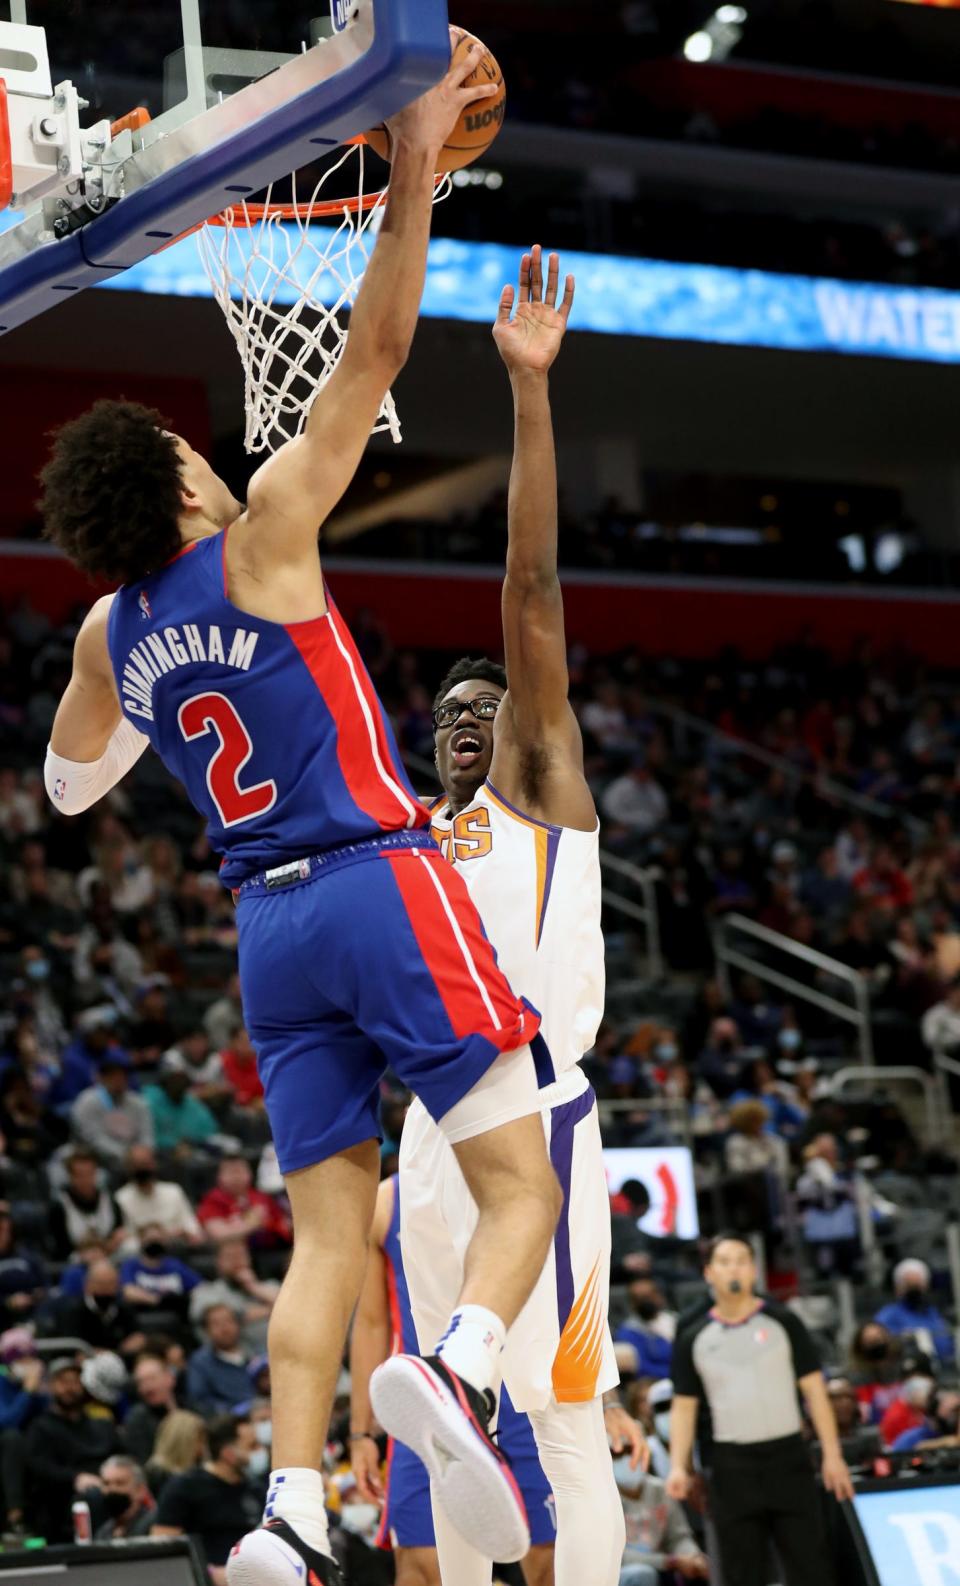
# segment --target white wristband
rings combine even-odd
[[[102,756],[93,762],[76,762],[57,755],[48,744],[44,768],[44,781],[49,800],[64,815],[74,815],[86,810],[115,786],[141,757],[150,740],[124,717],[113,734]]]

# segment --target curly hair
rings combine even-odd
[[[486,658],[475,658],[463,657],[453,665],[441,682],[434,700],[435,710],[452,689],[465,681],[475,679],[492,683],[505,691],[508,686],[506,670],[500,665]]]
[[[43,491],[41,501],[45,537],[57,544],[77,567],[92,577],[119,582],[135,581],[160,567],[180,550],[181,462],[166,420],[157,412],[139,404],[122,400],[100,400],[86,413],[56,430],[51,456],[40,476]]]

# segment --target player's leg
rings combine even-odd
[[[350,1317],[359,1292],[379,1175],[376,1102],[382,1059],[377,1049],[304,976],[296,963],[301,941],[315,952],[324,935],[322,884],[306,899],[303,893],[242,899],[238,909],[241,975],[245,1017],[257,1050],[273,1135],[291,1203],[294,1229],[293,1257],[271,1319],[269,1334],[273,1419],[273,1460],[263,1528],[241,1540],[228,1563],[229,1586],[280,1586],[306,1563],[323,1586],[341,1579],[330,1556],[321,1470],[331,1410]]]
[[[396,1548],[394,1552],[395,1574],[394,1578],[395,1586],[441,1586],[441,1577],[436,1548]]]
[[[614,1477],[603,1417],[602,1402],[599,1398],[580,1404],[551,1404],[547,1409],[529,1413],[543,1470],[552,1488],[556,1510],[557,1536],[554,1565],[556,1586],[578,1586],[588,1578],[593,1586],[617,1586],[625,1540],[625,1526],[622,1505]]]

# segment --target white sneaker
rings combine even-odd
[[[505,1456],[491,1439],[488,1429],[493,1404],[433,1356],[422,1358],[403,1354],[394,1356],[375,1370],[370,1383],[372,1407],[379,1422],[391,1435],[415,1451],[427,1467],[436,1495],[453,1525],[479,1553],[497,1562],[508,1563],[522,1559],[531,1547],[525,1504]]]
[[[344,1586],[343,1576],[336,1563],[331,1557],[317,1553],[303,1542],[284,1520],[271,1520],[260,1528],[246,1535],[231,1551],[226,1567],[228,1586],[299,1586]]]

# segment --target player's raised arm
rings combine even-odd
[[[545,288],[542,273],[542,253],[539,245],[521,259],[519,289],[504,287],[493,335],[511,378],[515,413],[514,452],[509,491],[509,532],[505,580],[502,595],[502,618],[508,685],[507,704],[514,736],[523,743],[579,748],[578,728],[569,703],[562,594],[557,571],[558,524],[556,458],[547,374],[561,347],[574,294],[574,278],[567,274],[562,298],[558,305],[559,259],[550,253]]]
[[[474,70],[483,47],[478,44],[450,69],[443,81],[389,121],[392,163],[388,199],[378,238],[351,314],[348,337],[337,368],[315,398],[303,435],[287,443],[254,475],[249,488],[247,513],[236,530],[253,550],[253,537],[266,528],[271,560],[295,559],[316,542],[317,531],[353,477],[386,393],[406,361],[415,332],[424,282],[438,153],[466,105],[497,92],[496,85],[462,87],[464,81]]]

